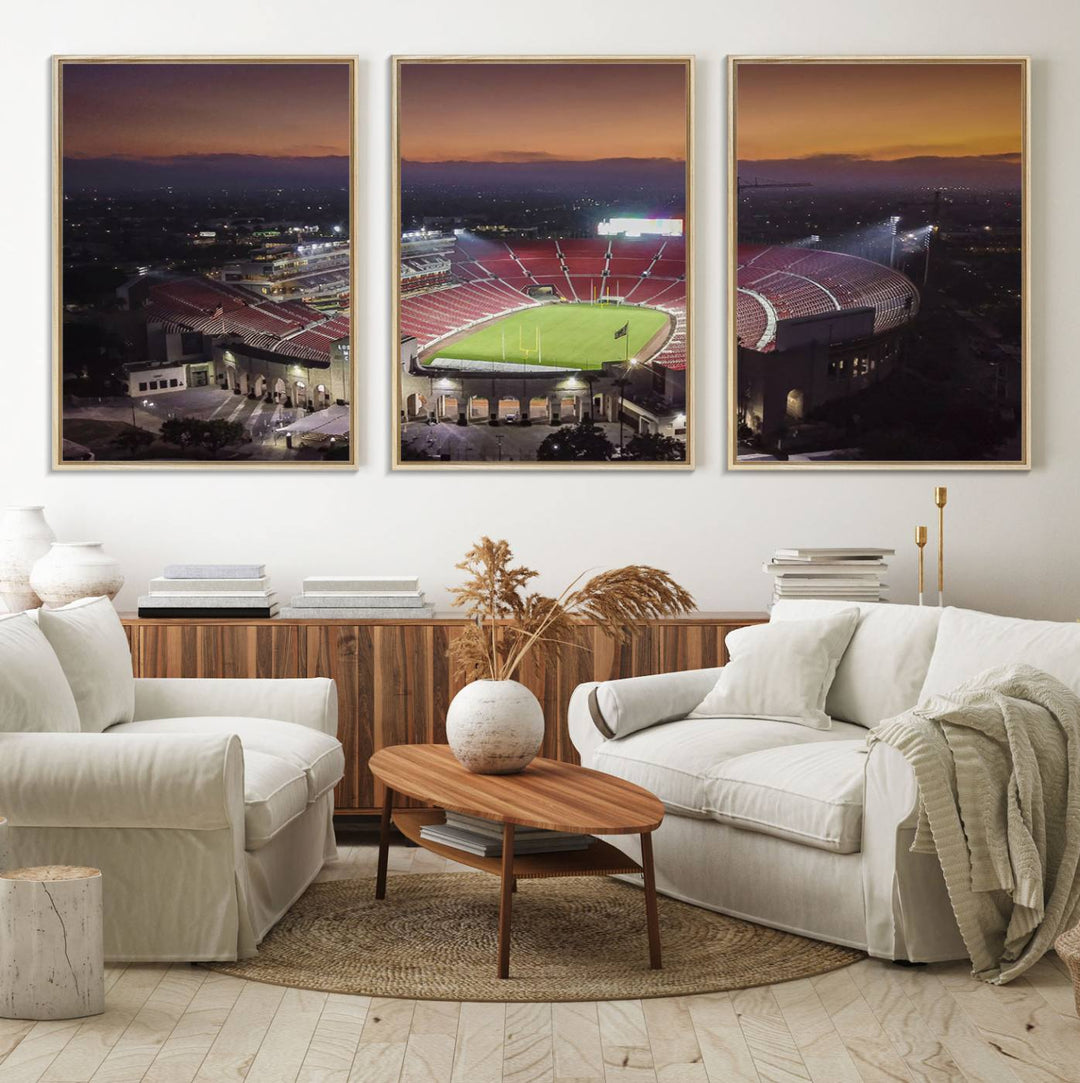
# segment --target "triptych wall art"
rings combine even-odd
[[[1028,226],[1028,64],[1025,58],[741,57],[729,60],[727,336],[694,340],[693,58],[685,57],[435,57],[392,60],[392,310],[373,330],[391,325],[391,463],[396,470],[525,469],[692,469],[699,428],[723,421],[724,409],[693,394],[700,365],[727,372],[727,465],[730,470],[1021,469],[1029,467]],[[352,318],[358,288],[356,58],[347,57],[58,57],[55,63],[54,465],[58,468],[353,469],[375,404],[358,400],[358,367],[385,363],[360,342],[382,338]]]

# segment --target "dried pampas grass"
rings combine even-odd
[[[574,617],[591,621],[618,643],[627,639],[636,622],[688,612],[694,605],[693,597],[664,571],[640,564],[599,573],[580,585],[584,572],[556,598],[525,591],[538,572],[523,566],[512,566],[513,554],[508,542],[483,537],[456,567],[468,574],[464,587],[452,588],[453,605],[464,608],[473,620],[450,647],[451,662],[469,679],[511,680],[528,653],[535,652],[545,666],[557,664],[564,648],[579,646],[574,637]]]

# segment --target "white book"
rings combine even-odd
[[[276,598],[276,592],[270,591],[253,598],[249,596],[215,594],[209,598],[190,594],[179,594],[168,597],[160,595],[145,595],[138,598],[138,608],[194,609],[207,610],[205,609],[255,608],[273,604]]]
[[[446,824],[501,840],[504,826],[502,822],[488,820],[462,813],[447,810],[445,814]],[[538,837],[551,839],[555,838],[578,837],[578,832],[562,832],[520,825],[515,827],[515,839]]]
[[[894,549],[868,548],[789,548],[777,549],[774,553],[774,557],[778,559],[807,561],[820,560],[855,559],[860,560],[866,559],[873,560],[896,554]]]
[[[777,579],[777,583],[782,590],[800,587],[829,587],[862,590],[875,590],[881,586],[881,579],[839,579],[803,578],[792,575],[786,575],[781,579]]]
[[[269,577],[263,576],[255,578],[199,579],[181,579],[158,577],[150,580],[149,587],[150,592],[186,592],[195,593],[222,592],[226,593],[239,592],[264,591],[270,589],[271,583]]]
[[[305,589],[303,593],[305,597],[322,598],[335,598],[344,597],[360,599],[381,599],[385,598],[394,599],[420,599],[424,598],[424,592],[419,590],[319,590]]]
[[[828,575],[879,576],[887,570],[888,566],[885,562],[858,561],[841,563],[811,562],[772,562],[762,563],[762,569],[771,574],[779,576],[798,575]]]
[[[502,851],[502,840],[489,838],[460,827],[444,824],[435,824],[421,826],[420,837],[480,856],[493,857],[500,856]],[[593,843],[591,836],[577,835],[572,837],[546,839],[535,836],[515,839],[514,852],[519,855],[533,853],[560,852],[585,849]]]
[[[425,605],[423,591],[382,594],[372,592],[358,593],[339,592],[335,593],[324,593],[306,592],[292,597],[292,604],[296,607],[325,608],[329,609],[337,607],[354,608],[419,609]]]
[[[164,577],[172,579],[183,579],[262,578],[265,574],[265,564],[171,564],[164,567]]]
[[[180,591],[158,590],[151,589],[148,596],[152,598],[183,599],[203,599],[206,605],[212,605],[221,599],[237,598],[250,599],[270,599],[276,596],[276,591],[272,590],[233,591],[226,592],[214,591]]]
[[[314,576],[303,579],[302,588],[304,592],[324,591],[345,592],[370,591],[380,592],[393,591],[417,591],[419,587],[419,577],[402,575],[378,576],[349,575],[345,576]]]
[[[414,608],[397,608],[349,607],[321,608],[295,605],[283,608],[280,615],[294,619],[353,620],[419,620],[430,619],[434,614],[434,607],[430,605]]]
[[[825,593],[833,593],[833,595],[874,595],[888,589],[884,584],[871,587],[861,587],[850,584],[845,586],[819,585],[809,584],[796,586],[784,579],[776,584],[777,593],[784,595],[806,595],[806,593],[814,593],[819,596]]]

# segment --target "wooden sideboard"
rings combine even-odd
[[[346,752],[346,773],[336,792],[336,811],[341,814],[373,814],[379,810],[383,793],[368,771],[368,759],[378,748],[401,743],[444,742],[446,708],[463,683],[449,670],[447,648],[466,622],[458,616],[437,617],[420,620],[365,621],[328,619],[164,619],[124,617],[136,677],[296,678],[321,676],[335,679],[339,696],[339,735]],[[726,661],[724,640],[728,631],[768,619],[761,613],[699,613],[690,616],[642,623],[628,642],[616,645],[593,625],[581,623],[576,634],[580,649],[567,651],[559,666],[542,672],[535,660],[527,660],[519,678],[538,696],[549,724],[542,755],[570,762],[578,761],[567,731],[567,705],[573,689],[580,683],[719,665]],[[402,797],[402,805],[418,804]]]

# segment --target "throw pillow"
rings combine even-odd
[[[0,732],[78,732],[80,728],[78,709],[58,658],[41,630],[23,613],[0,616]]]
[[[730,659],[715,686],[691,713],[690,717],[722,718],[726,717],[757,718],[794,723],[821,730],[831,729],[831,719],[824,709],[827,695],[840,661],[857,625],[859,613],[855,607],[820,620],[786,621],[738,629],[728,634],[726,643]]]
[[[129,644],[120,619],[108,598],[100,597],[80,600],[56,609],[40,609],[38,616],[39,626],[58,657],[76,702],[82,731],[99,733],[114,724],[132,721],[134,713],[134,682]]]

